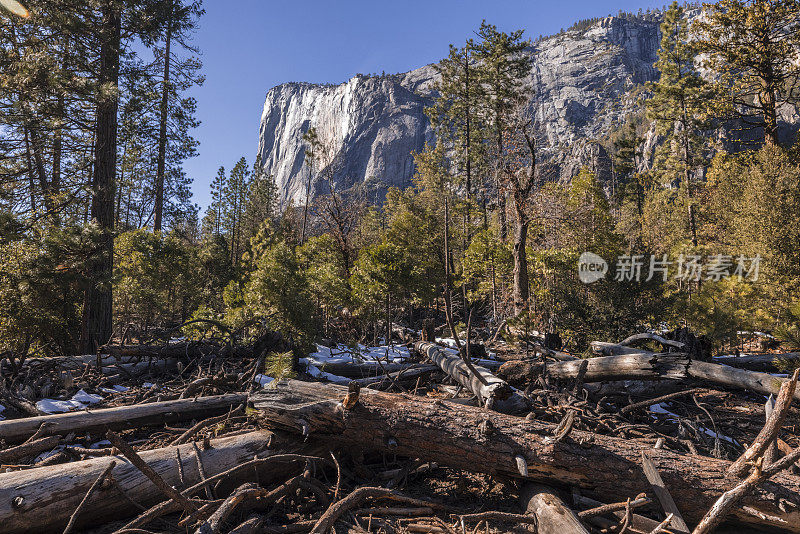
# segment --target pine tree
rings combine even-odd
[[[252,169],[242,217],[242,239],[245,244],[255,237],[263,225],[270,224],[278,218],[278,208],[277,189],[273,177],[265,173],[263,168],[258,157]]]
[[[195,105],[194,99],[178,99],[178,92],[203,81],[196,73],[200,66],[200,61],[193,57],[182,60],[173,57],[172,42],[176,42],[191,52],[197,51],[188,44],[188,37],[197,25],[197,20],[203,13],[199,0],[184,3],[180,0],[164,0],[158,7],[165,22],[164,39],[164,48],[160,58],[163,63],[159,112],[159,123],[157,165],[155,183],[154,231],[161,231],[165,207],[165,182],[167,178],[168,148],[179,152],[178,157],[170,158],[180,160],[193,155],[196,144],[185,131],[200,124],[192,118]],[[178,124],[179,143],[172,142],[167,130],[170,122]],[[179,167],[172,166],[172,173],[181,173]]]
[[[696,43],[689,39],[688,23],[683,9],[677,2],[673,2],[665,14],[661,26],[662,36],[661,47],[658,53],[659,59],[654,65],[660,72],[659,82],[648,84],[654,95],[647,103],[648,116],[656,121],[660,132],[666,136],[665,146],[672,156],[666,162],[670,172],[680,175],[688,197],[688,225],[693,246],[698,247],[697,229],[692,180],[694,172],[703,162],[702,154],[703,140],[698,131],[706,125],[705,110],[711,96],[708,87],[694,65],[697,49]]]
[[[762,128],[765,143],[778,146],[778,109],[785,104],[798,103],[797,87],[800,82],[800,34],[796,26],[800,13],[800,0],[720,0],[713,4],[706,4],[704,17],[695,23],[701,37],[698,43],[700,51],[706,55],[705,66],[719,75],[721,88],[716,104],[716,112],[726,118],[736,118],[742,121],[745,129]]]
[[[467,203],[471,201],[474,188],[473,171],[480,171],[484,161],[483,140],[486,135],[485,126],[478,116],[479,83],[477,72],[478,66],[473,57],[474,43],[470,38],[461,49],[450,44],[449,56],[434,66],[439,76],[433,87],[438,95],[433,105],[425,110],[437,134],[437,139],[449,152],[455,167],[456,176],[463,187]]]
[[[235,267],[239,266],[241,256],[244,251],[244,241],[242,233],[242,220],[248,193],[250,174],[246,161],[243,156],[232,168],[223,193],[224,205],[222,218],[224,229],[230,245],[231,262]]]
[[[220,166],[216,175],[212,181],[211,186],[211,203],[207,215],[210,219],[209,230],[215,236],[221,235],[221,228],[224,205],[224,196],[227,186],[227,175],[224,167]]]
[[[475,57],[480,63],[480,83],[483,100],[482,107],[493,130],[495,145],[494,160],[495,180],[500,216],[500,237],[505,241],[507,224],[505,218],[507,192],[511,194],[515,215],[514,242],[514,295],[515,311],[519,313],[528,306],[528,273],[526,244],[529,221],[527,202],[533,187],[536,173],[537,153],[535,125],[532,118],[526,116],[524,108],[530,97],[531,89],[527,82],[532,66],[531,58],[525,52],[531,45],[529,41],[523,39],[523,30],[518,30],[509,34],[498,30],[484,21],[478,33],[480,39],[475,46]],[[508,157],[510,152],[514,152],[513,157]]]

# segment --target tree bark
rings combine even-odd
[[[786,379],[763,373],[734,368],[729,366],[689,359],[684,353],[667,353],[663,354],[640,352],[641,353],[591,358],[584,360],[564,361],[548,363],[514,360],[507,362],[501,366],[498,374],[513,383],[532,379],[546,371],[549,376],[561,379],[572,379],[577,377],[581,363],[587,360],[588,364],[584,382],[597,382],[623,380],[648,380],[693,378],[719,385],[740,389],[745,389],[766,395],[777,395]],[[800,399],[800,391],[796,391],[794,398]]]
[[[121,16],[116,2],[107,1],[101,6],[102,13],[101,42],[95,134],[94,163],[92,182],[91,218],[99,226],[100,236],[95,255],[88,263],[88,287],[85,302],[85,337],[82,344],[83,352],[91,353],[110,340],[112,332],[112,295],[111,280],[113,269],[115,175],[116,177],[118,88],[121,30]]]
[[[495,410],[506,413],[520,413],[529,409],[529,404],[523,396],[506,382],[493,374],[484,367],[473,365],[474,371],[482,377],[483,381],[473,374],[459,355],[454,351],[450,352],[434,344],[425,342],[418,342],[415,346],[416,350],[424,354],[441,369],[462,385],[467,388],[479,399],[481,407],[491,401],[491,405]]]
[[[526,484],[520,494],[520,501],[527,515],[536,515],[537,521],[536,533],[541,534],[589,534],[586,529],[572,510],[567,507],[552,488],[535,484]]]
[[[161,491],[140,471],[121,456],[106,456],[82,461],[0,474],[0,521],[4,534],[35,532],[61,532],[89,488],[112,460],[117,462],[110,474],[131,500],[149,506],[165,499]],[[252,459],[255,454],[264,452],[269,445],[272,432],[258,431],[236,436],[211,440],[212,447],[201,451],[202,462],[207,476],[212,476]],[[161,476],[167,484],[177,487],[190,486],[201,481],[192,444],[186,444],[141,452],[140,457]],[[133,515],[139,511],[113,486],[99,488],[90,498],[91,512],[78,517],[75,527],[82,528]],[[177,468],[179,450],[183,474],[182,481]],[[280,451],[268,451],[268,456]]]
[[[155,203],[154,232],[160,232],[162,228],[164,201],[165,167],[167,140],[167,133],[168,111],[170,79],[171,49],[173,14],[173,4],[169,1],[169,11],[165,41],[165,51],[161,102],[160,107],[160,117],[157,162],[157,170],[155,188]]]
[[[347,395],[347,387],[293,381],[278,383],[275,390],[265,390],[251,397],[251,403],[260,412],[264,425],[344,445],[406,456],[469,471],[503,475],[565,486],[576,486],[604,500],[622,501],[651,489],[641,467],[642,445],[633,441],[573,430],[565,440],[553,444],[552,436],[557,424],[523,419],[475,408],[413,396],[362,390],[357,404],[352,410],[342,410],[338,403]],[[651,449],[648,453],[688,522],[698,522],[722,493],[740,481],[726,472],[730,462],[702,456],[685,455],[662,449]],[[800,477],[780,473],[744,499],[743,504],[761,513],[756,517],[739,508],[733,514],[737,521],[758,525],[770,524],[791,532],[800,532]],[[521,474],[520,461],[524,459],[526,476]],[[778,507],[780,499],[786,499],[790,505]]]
[[[528,309],[529,299],[529,289],[528,266],[526,251],[527,234],[529,224],[524,214],[517,212],[514,234],[513,253],[514,266],[513,264],[513,296],[515,312],[518,315]]]

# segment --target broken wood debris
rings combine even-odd
[[[68,398],[77,389],[114,392],[100,405],[76,412],[0,421],[0,519],[6,531],[76,532],[86,527],[104,525],[103,532],[145,532],[180,529],[203,534],[261,532],[327,532],[344,523],[357,532],[552,532],[705,533],[730,527],[729,532],[746,532],[749,527],[800,533],[800,479],[791,473],[800,457],[791,400],[797,396],[792,379],[697,359],[684,352],[684,342],[650,333],[595,347],[614,355],[584,359],[525,340],[524,358],[500,364],[473,342],[463,354],[430,342],[416,344],[416,352],[400,346],[401,358],[383,357],[314,359],[321,379],[333,370],[344,386],[264,377],[264,353],[246,355],[236,344],[182,346],[183,357],[172,347],[119,348],[110,356],[65,359],[55,364],[29,359],[30,369],[68,374],[62,384]],[[756,394],[779,396],[765,426],[762,398]],[[25,400],[18,387],[13,394],[24,413]],[[123,377],[131,387],[108,389]],[[159,383],[136,387],[142,376]],[[467,352],[483,359],[465,360]],[[644,345],[668,352],[649,352]],[[429,484],[443,484],[433,493]]]

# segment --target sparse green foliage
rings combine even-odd
[[[785,104],[793,105],[798,102],[797,88],[800,81],[800,34],[796,26],[800,11],[800,0],[719,0],[715,3],[703,5],[705,16],[694,24],[700,35],[699,48],[705,55],[705,66],[718,75],[720,88],[719,97],[714,100],[715,112],[723,117],[740,119],[743,129],[760,128],[764,142],[773,145],[779,145],[778,124],[779,108]]]

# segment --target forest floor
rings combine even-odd
[[[535,510],[525,496],[529,478],[548,485],[564,514],[574,515],[584,532],[652,532],[669,512],[655,491],[628,495],[632,502],[625,503],[564,480],[527,474],[527,466],[517,474],[481,465],[467,470],[457,461],[430,459],[422,445],[417,456],[393,453],[391,448],[344,444],[337,435],[315,435],[315,411],[299,419],[299,430],[287,429],[287,420],[314,403],[302,403],[276,416],[253,405],[252,398],[282,382],[265,374],[270,365],[244,348],[182,342],[183,357],[175,347],[127,346],[114,356],[28,360],[13,377],[5,366],[6,386],[0,395],[6,420],[0,422],[0,458],[5,472],[0,475],[0,532],[52,532],[135,533],[158,532],[236,533],[325,532],[330,526],[337,532],[429,532],[433,533],[534,532],[546,532],[554,510]],[[726,387],[693,378],[594,382],[585,368],[573,379],[531,375],[526,384],[510,379],[530,404],[518,423],[534,420],[566,432],[558,441],[582,432],[619,439],[644,451],[671,451],[702,463],[706,457],[733,462],[756,441],[765,426],[765,394],[744,388]],[[436,407],[443,403],[464,410],[465,417],[493,409],[491,405],[475,408],[476,394],[450,374],[432,365],[407,337],[391,347],[323,347],[299,361],[298,380],[337,383],[351,388],[335,409],[347,410],[350,395],[359,403],[359,390],[351,382],[386,392],[385,398],[415,397]],[[793,509],[799,504],[766,493],[764,500],[776,499],[781,509],[791,508],[783,518],[753,509],[751,522],[738,513],[716,532],[800,532]],[[521,360],[518,364],[565,363],[561,357],[535,343],[526,350],[501,343],[472,363],[504,377],[502,361]],[[800,446],[800,410],[787,406],[781,420],[764,466]],[[161,409],[166,403],[220,399],[231,397],[199,413],[180,405],[173,410]],[[611,510],[587,513],[589,498],[604,504],[619,503]],[[123,410],[137,405],[153,412],[134,417]],[[676,521],[662,528],[664,532],[682,532]],[[794,477],[800,470],[791,464],[784,476]],[[154,468],[151,473],[137,465],[135,457]],[[253,470],[236,467],[255,461]],[[408,380],[402,373],[421,371]],[[267,457],[278,455],[274,466]],[[185,492],[183,500],[172,492]]]

